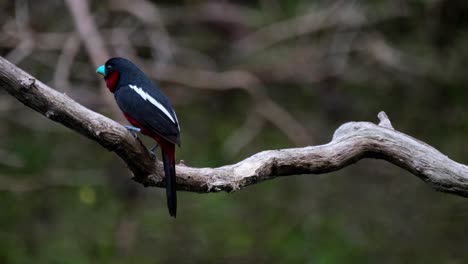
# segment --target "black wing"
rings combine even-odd
[[[180,127],[175,112],[166,97],[155,87],[148,87],[147,90],[132,84],[119,87],[114,94],[118,105],[124,113],[130,116],[143,126],[172,143],[180,146]]]

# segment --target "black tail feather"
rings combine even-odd
[[[171,157],[168,155],[174,155],[174,149],[171,151],[166,151],[162,148],[162,155],[164,167],[165,175],[166,187],[167,205],[170,215],[175,218],[177,211],[177,205],[176,184],[175,160],[175,157]]]

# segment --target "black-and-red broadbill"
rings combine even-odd
[[[164,167],[166,184],[167,204],[170,215],[175,217],[177,209],[176,186],[175,159],[175,145],[180,145],[180,126],[175,112],[168,99],[162,92],[135,64],[128,60],[123,58],[111,58],[103,65],[98,68],[96,72],[104,76],[108,88],[114,95],[117,103],[126,118],[134,127],[126,126],[130,131],[138,131],[154,139],[161,148],[162,156]]]

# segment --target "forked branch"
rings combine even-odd
[[[195,192],[235,191],[250,185],[280,176],[303,174],[320,174],[338,170],[365,158],[383,159],[408,171],[422,179],[436,189],[442,191],[468,197],[468,167],[450,159],[431,146],[393,129],[391,124],[385,113],[381,112],[379,116],[380,121],[379,125],[367,122],[347,122],[337,129],[330,143],[322,145],[287,149],[263,151],[237,163],[216,168],[194,168],[179,164],[177,168],[177,181],[179,189]],[[0,87],[5,90],[24,104],[56,122],[60,123],[97,142],[107,149],[116,153],[128,166],[133,173],[135,181],[147,186],[163,186],[164,178],[160,162],[154,162],[150,157],[145,147],[137,140],[121,125],[103,116],[84,107],[67,96],[52,89],[4,59],[0,57]]]

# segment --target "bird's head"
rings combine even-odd
[[[112,58],[108,60],[105,64],[97,68],[96,72],[104,77],[105,82],[106,80],[106,85],[111,92],[114,93],[119,84],[122,85],[121,81],[124,81],[131,76],[137,76],[141,74],[141,72],[136,65],[124,58],[115,57],[117,58]]]

